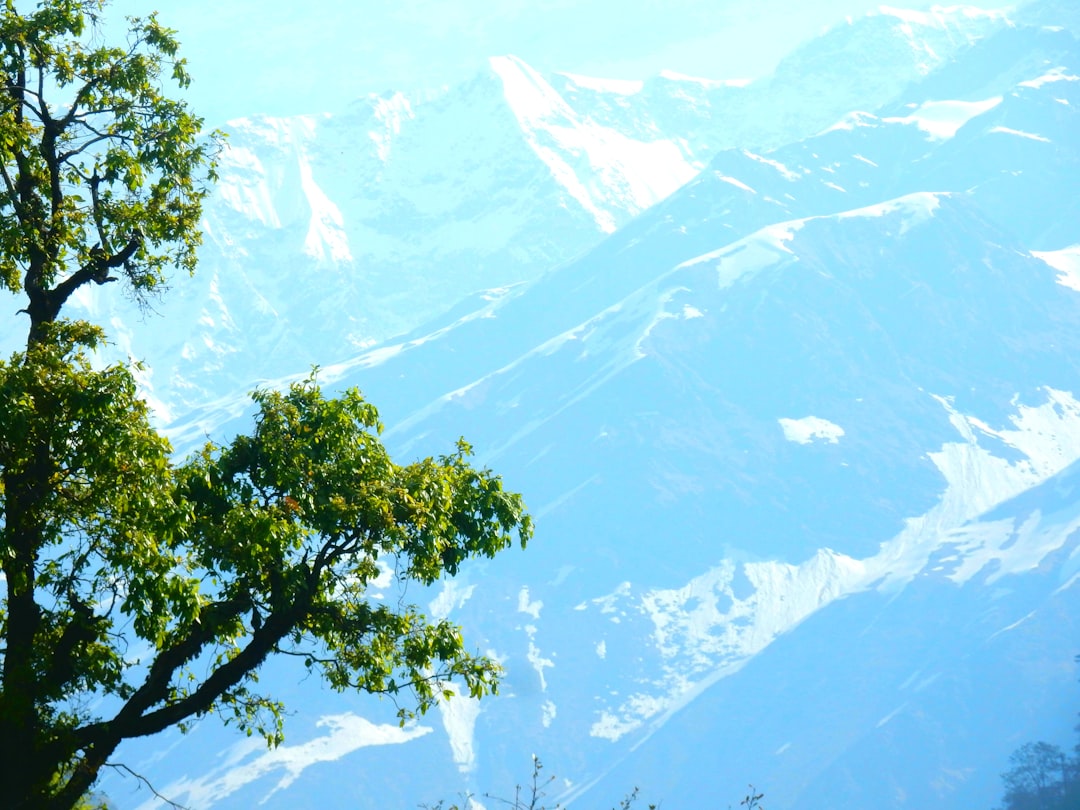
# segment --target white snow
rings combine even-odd
[[[735,178],[725,175],[720,172],[714,172],[714,176],[719,180],[751,193],[757,194],[756,190]]]
[[[628,698],[619,708],[618,714],[604,710],[590,728],[590,736],[608,740],[613,742],[641,726],[643,722],[664,712],[669,706],[664,698],[642,693],[636,693]]]
[[[617,210],[636,214],[664,198],[697,175],[697,168],[687,161],[680,146],[672,140],[639,141],[587,118],[581,118],[535,70],[519,59],[508,56],[491,58],[490,65],[503,83],[505,98],[515,116],[530,147],[547,166],[552,176],[583,209],[590,213],[601,231],[609,233],[615,230]]]
[[[618,602],[630,595],[632,590],[632,584],[628,581],[621,582],[612,593],[602,596],[593,598],[576,606],[574,610],[583,610],[587,609],[590,603],[599,606],[601,613],[607,614],[614,613],[618,610],[617,606]]]
[[[541,705],[542,715],[541,721],[544,728],[549,728],[557,716],[557,708],[555,703],[549,700],[547,700]]]
[[[1045,388],[1045,403],[1033,407],[1017,402],[1015,413],[1009,419],[1011,427],[995,429],[976,418],[958,413],[946,398],[937,397],[963,441],[946,443],[939,451],[927,454],[946,480],[940,502],[922,516],[907,519],[904,531],[882,545],[878,554],[864,561],[868,585],[878,581],[883,590],[894,590],[904,585],[922,570],[933,552],[943,544],[955,542],[966,557],[978,553],[984,562],[994,558],[1022,568],[1029,552],[1019,552],[1011,560],[1000,553],[1004,524],[965,524],[996,505],[1049,478],[1080,457],[1080,405],[1071,393]],[[979,443],[980,434],[991,437],[1020,452],[1022,457],[1014,462],[995,455]],[[1047,538],[1039,533],[1023,545],[1036,549],[1046,547]],[[968,578],[983,567],[960,566],[956,576]]]
[[[658,694],[635,693],[617,706],[602,708],[589,734],[614,741],[650,722],[650,734],[676,711],[690,702],[710,685],[740,669],[750,657],[824,605],[852,590],[866,575],[860,562],[826,549],[799,566],[776,561],[739,564],[727,559],[678,589],[653,589],[638,599],[641,610],[654,622],[653,641],[664,660],[662,681],[657,682]],[[744,600],[737,597],[735,579],[740,574],[751,583],[752,591]]]
[[[870,113],[862,111],[853,111],[846,114],[834,124],[818,134],[825,134],[835,131],[854,131],[856,128],[877,126],[880,119],[876,116]]]
[[[281,772],[280,779],[264,797],[263,802],[278,791],[288,788],[306,768],[318,763],[336,761],[365,746],[401,744],[430,733],[433,728],[412,724],[402,727],[384,724],[377,725],[352,713],[323,716],[316,725],[328,730],[326,734],[300,744],[282,746],[269,750],[260,738],[249,738],[232,746],[219,759],[223,764],[199,778],[182,778],[160,788],[159,792],[192,807],[207,807],[226,798],[247,785],[275,772]],[[159,806],[158,800],[152,798],[140,805],[137,810],[153,810]]]
[[[899,214],[901,222],[896,236],[902,236],[910,230],[930,220],[940,205],[940,198],[951,196],[947,193],[917,192],[899,198],[838,214],[839,218],[860,217],[883,217]]]
[[[374,117],[382,127],[368,132],[369,137],[375,146],[378,159],[384,163],[390,159],[392,147],[395,139],[401,134],[403,121],[416,118],[408,97],[401,93],[396,93],[388,98],[378,98],[374,102]]]
[[[1080,81],[1080,77],[1068,73],[1066,67],[1057,67],[1049,71],[1034,79],[1020,82],[1018,86],[1037,89],[1047,84],[1062,81]]]
[[[539,647],[535,644],[534,639],[537,629],[533,626],[527,626],[526,630],[529,640],[527,655],[527,659],[534,670],[538,675],[541,691],[546,693],[547,687],[547,681],[544,672],[545,669],[555,667],[554,661],[550,658],[544,657]]]
[[[979,101],[942,100],[938,101],[928,101],[918,106],[910,115],[903,117],[888,117],[881,120],[891,123],[912,124],[929,135],[932,140],[946,140],[954,136],[957,131],[974,118],[987,112],[1001,103],[1004,97],[999,96]]]
[[[785,180],[794,181],[799,179],[798,173],[792,171],[786,166],[778,161],[744,149],[741,153],[750,159],[771,167],[777,171]]]
[[[778,420],[785,437],[789,441],[805,445],[812,443],[816,438],[835,445],[845,432],[841,427],[830,421],[816,416],[807,416],[799,419],[782,418]]]
[[[880,728],[885,725],[906,708],[907,704],[906,703],[899,706],[880,719],[876,724],[875,728]]]
[[[437,704],[450,747],[453,760],[461,773],[470,773],[476,766],[476,754],[474,744],[475,724],[481,710],[480,701],[469,696],[467,689],[449,682],[446,687],[453,689],[454,695],[448,699],[442,699]]]
[[[804,224],[804,220],[795,220],[764,228],[751,235],[732,244],[679,264],[676,269],[714,262],[720,289],[729,287],[741,278],[751,276],[782,261],[788,260],[795,255],[787,246]]]
[[[461,577],[443,580],[443,587],[439,594],[429,603],[429,615],[436,620],[447,619],[452,611],[461,607],[470,599],[475,590],[475,584],[466,584]]]
[[[1018,527],[1010,520],[975,523],[953,532],[948,538],[964,556],[962,562],[948,577],[961,585],[992,564],[995,568],[986,578],[986,583],[990,584],[1009,574],[1015,574],[1035,569],[1049,553],[1061,547],[1080,526],[1080,513],[1069,519],[1047,519],[1037,509]]]
[[[992,133],[1008,134],[1028,139],[1047,143],[1051,143],[1050,139],[1043,136],[1002,126],[995,126],[988,131]]]
[[[1080,243],[1057,251],[1031,251],[1032,255],[1040,259],[1058,272],[1057,283],[1074,290],[1080,291]]]
[[[518,597],[518,611],[529,615],[534,619],[539,619],[541,610],[544,604],[541,600],[530,601],[530,595],[528,586],[523,586]]]
[[[665,663],[653,695],[638,693],[614,706],[601,707],[590,734],[613,740],[644,727],[646,738],[712,683],[740,669],[747,660],[808,616],[838,598],[872,588],[893,593],[926,569],[937,553],[938,570],[959,585],[988,570],[987,583],[1034,568],[1080,528],[1080,503],[1053,517],[1034,512],[1017,527],[1012,520],[979,521],[977,516],[1048,478],[1080,458],[1080,404],[1071,393],[1044,388],[1042,404],[1028,405],[1018,401],[1006,427],[994,428],[976,417],[960,414],[946,397],[934,397],[945,409],[960,438],[927,455],[943,475],[944,487],[940,502],[923,515],[908,519],[902,532],[882,544],[877,554],[861,560],[823,548],[798,566],[780,561],[739,563],[726,559],[680,588],[651,590],[637,598],[627,582],[614,593],[579,605],[580,610],[597,604],[605,612],[640,610],[652,619],[654,644]],[[1021,455],[1017,460],[1002,459],[980,444],[981,435],[1003,443]],[[752,588],[741,599],[734,584],[740,572]],[[915,685],[916,692],[938,677],[935,672]],[[921,675],[917,671],[900,688],[905,689]]]

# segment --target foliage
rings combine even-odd
[[[1026,743],[1011,754],[1009,761],[1010,767],[1002,776],[1004,789],[1003,802],[1000,810],[1076,810],[1080,805],[1080,723],[1076,728],[1078,737],[1071,756],[1062,751],[1060,747],[1043,741]]]
[[[210,444],[183,465],[170,462],[168,443],[153,430],[130,374],[122,366],[93,370],[84,351],[57,326],[45,340],[0,366],[0,503],[4,517],[0,541],[8,591],[2,607],[4,681],[0,700],[5,790],[25,779],[25,791],[42,791],[62,768],[71,774],[57,807],[83,793],[123,739],[151,734],[211,712],[273,743],[281,741],[281,705],[253,690],[259,666],[273,653],[298,656],[336,688],[390,694],[413,689],[421,712],[430,707],[454,678],[476,698],[496,688],[496,664],[467,652],[458,629],[445,621],[431,622],[414,608],[388,605],[369,597],[368,589],[387,564],[403,579],[430,584],[471,557],[491,556],[531,532],[520,498],[503,490],[500,479],[468,464],[468,447],[403,466],[393,463],[378,438],[378,414],[355,390],[328,400],[311,378],[282,392],[258,391],[254,431],[223,446]],[[99,716],[95,698],[105,698],[111,715]],[[127,653],[142,646],[150,650],[141,663]]]
[[[105,284],[118,272],[134,295],[143,298],[163,285],[166,269],[176,266],[192,271],[201,234],[198,225],[218,143],[215,136],[201,137],[202,122],[183,103],[164,96],[159,82],[166,73],[182,88],[190,82],[183,60],[178,58],[174,32],[160,25],[155,16],[131,20],[127,44],[117,47],[95,46],[92,29],[104,0],[43,0],[32,13],[19,14],[14,0],[7,0],[0,16],[0,76],[4,81],[0,107],[0,284],[11,291],[27,294],[32,335],[57,316],[73,291],[88,283]]]
[[[1002,776],[1004,791],[1002,810],[1073,810],[1080,805],[1080,755],[1069,757],[1058,746],[1043,742],[1028,742],[1010,755],[1010,768]]]
[[[224,445],[209,443],[186,462],[174,462],[169,444],[154,428],[128,368],[92,364],[91,353],[104,339],[99,327],[59,317],[71,294],[86,285],[118,280],[139,299],[161,288],[169,266],[193,269],[204,183],[212,177],[215,141],[200,138],[201,121],[160,90],[164,73],[183,86],[189,81],[173,35],[152,17],[133,21],[125,48],[99,47],[93,26],[102,3],[91,0],[44,0],[29,14],[5,0],[0,28],[0,284],[25,298],[30,325],[26,348],[0,364],[0,778],[6,807],[63,808],[85,806],[89,790],[122,742],[212,714],[275,745],[282,740],[282,705],[256,689],[258,670],[270,655],[295,656],[335,688],[415,698],[398,712],[403,723],[449,693],[451,679],[475,697],[496,690],[498,665],[468,651],[457,627],[369,593],[376,579],[392,571],[400,580],[431,584],[473,557],[489,557],[532,534],[520,496],[504,491],[499,477],[471,465],[465,442],[446,455],[399,466],[380,443],[378,413],[356,390],[326,398],[313,376],[282,391],[257,391],[254,429]]]

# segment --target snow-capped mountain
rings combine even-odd
[[[919,13],[883,8],[880,13],[849,21],[792,54],[770,77],[754,82],[705,80],[665,73],[637,83],[559,74],[545,77],[514,56],[492,58],[487,69],[463,85],[407,95],[393,92],[359,99],[339,113],[283,119],[260,117],[230,122],[219,184],[206,212],[206,240],[196,278],[181,280],[148,317],[103,291],[91,290],[80,301],[93,316],[110,322],[119,355],[144,359],[151,370],[143,384],[164,416],[313,364],[336,359],[422,324],[473,291],[526,281],[579,254],[693,178],[717,151],[735,147],[767,149],[814,134],[853,109],[877,109],[909,84],[1009,23],[1001,13],[962,8]],[[23,325],[15,318],[3,343],[16,346]]]
[[[479,704],[460,698],[412,727],[396,728],[390,708],[361,698],[331,698],[284,663],[267,673],[296,711],[285,747],[266,753],[207,722],[188,736],[131,745],[124,759],[169,797],[194,807],[409,807],[468,791],[511,792],[536,752],[560,779],[552,789],[577,808],[609,808],[634,785],[669,807],[722,807],[752,780],[776,808],[990,808],[1009,752],[1027,739],[1066,737],[1075,717],[1080,517],[1080,225],[1075,199],[1080,161],[1080,49],[1076,37],[1045,2],[1025,9],[1035,26],[968,9],[883,13],[811,41],[787,63],[816,93],[808,74],[837,82],[838,68],[824,55],[865,53],[883,78],[826,119],[775,144],[760,136],[714,142],[704,113],[683,131],[653,141],[627,124],[634,104],[674,82],[734,99],[761,89],[660,77],[639,86],[537,76],[516,60],[495,61],[537,93],[527,127],[516,113],[505,144],[548,155],[535,199],[604,231],[595,211],[614,212],[621,175],[596,172],[580,207],[556,165],[596,168],[593,158],[570,162],[570,120],[644,144],[668,143],[697,176],[662,201],[613,216],[614,233],[534,281],[481,294],[400,338],[322,368],[327,385],[359,385],[381,409],[390,446],[403,457],[442,451],[460,434],[529,501],[539,526],[533,547],[470,569],[438,590],[407,595],[464,624],[468,637],[508,667],[502,696]],[[180,447],[244,422],[243,399],[227,398],[186,414],[170,427]],[[270,161],[254,152],[248,193],[283,222],[275,196],[258,192]],[[156,806],[130,784],[111,779],[103,787],[120,807]],[[319,307],[325,300],[298,268],[291,294]],[[291,234],[278,248],[312,236],[312,220],[302,205]],[[325,199],[341,199],[353,170],[342,165]],[[315,230],[326,257],[353,237],[337,242]],[[448,171],[457,148],[428,166]],[[635,127],[659,114],[638,112]]]

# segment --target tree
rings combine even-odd
[[[0,779],[6,807],[71,808],[86,794],[121,743],[213,714],[276,745],[282,739],[281,704],[256,690],[257,672],[270,655],[296,656],[336,689],[413,697],[399,712],[402,722],[449,693],[452,679],[476,697],[495,690],[500,669],[489,659],[469,652],[457,626],[425,617],[415,607],[386,604],[367,591],[388,565],[403,580],[432,584],[475,556],[489,557],[532,534],[520,496],[507,492],[493,472],[472,467],[464,441],[446,455],[399,466],[380,443],[378,414],[355,390],[327,398],[312,377],[283,391],[257,391],[253,432],[176,462],[167,441],[154,429],[128,367],[94,365],[90,356],[105,337],[98,326],[62,317],[65,304],[80,287],[116,281],[139,301],[163,289],[170,268],[193,271],[201,206],[212,176],[217,143],[185,105],[163,95],[162,76],[188,84],[173,33],[151,18],[131,20],[127,44],[118,48],[96,45],[101,0],[43,0],[30,12],[5,0],[0,31],[0,284],[25,300],[29,326],[26,348],[0,363]]]
[[[1005,788],[1004,802],[1006,810],[1054,810],[1066,807],[1062,803],[1071,768],[1066,756],[1058,746],[1043,742],[1025,743],[1010,756],[1010,769],[1002,775]]]

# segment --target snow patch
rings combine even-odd
[[[889,123],[912,124],[929,135],[932,140],[946,140],[953,137],[961,128],[971,120],[987,112],[997,106],[1003,101],[1003,97],[998,96],[980,101],[963,101],[957,100],[927,101],[917,107],[910,115],[903,117],[888,117],[881,120]]]
[[[374,116],[382,128],[369,131],[368,135],[375,146],[378,159],[384,164],[389,160],[394,139],[400,134],[403,120],[415,118],[415,114],[408,99],[401,93],[395,93],[391,97],[374,99]]]
[[[448,579],[443,582],[442,591],[429,603],[429,612],[432,619],[441,620],[448,618],[451,612],[462,607],[471,597],[475,590],[476,585],[466,585],[458,579]]]
[[[579,205],[593,217],[598,228],[605,233],[614,232],[616,225],[615,212],[639,213],[664,198],[697,175],[697,168],[687,162],[679,145],[671,140],[639,141],[578,115],[534,69],[516,57],[492,57],[490,65],[503,83],[505,97],[531,149],[547,166],[553,177]]]
[[[700,695],[708,686],[740,669],[752,656],[826,604],[852,590],[865,576],[861,562],[826,549],[799,566],[776,561],[739,564],[727,559],[678,589],[653,589],[640,598],[640,609],[653,621],[653,641],[664,660],[663,677],[656,685],[661,692],[655,695],[635,694],[616,707],[602,709],[589,734],[614,741],[650,722],[650,733],[664,723],[671,715]],[[751,583],[753,592],[741,599],[736,581],[739,574]]]
[[[279,780],[262,801],[293,784],[305,769],[318,763],[336,761],[361,748],[367,746],[401,744],[430,733],[433,728],[411,724],[402,727],[385,724],[378,725],[351,713],[323,716],[315,725],[328,730],[327,734],[297,745],[283,745],[268,751],[261,739],[249,738],[233,746],[222,755],[223,764],[208,774],[195,779],[182,778],[162,788],[161,793],[190,806],[207,807],[224,799],[247,785],[276,772],[282,772]],[[157,799],[150,799],[139,806],[138,810],[152,810],[160,805]]]
[[[1031,255],[1040,259],[1058,272],[1056,283],[1080,292],[1080,243],[1057,251],[1031,251]]]
[[[541,691],[546,693],[547,687],[547,683],[544,670],[548,668],[553,668],[555,664],[552,659],[543,657],[541,650],[533,641],[536,631],[536,627],[530,626],[526,628],[529,639],[527,655],[527,659],[538,675]]]
[[[518,597],[518,611],[530,615],[534,619],[539,619],[541,610],[544,604],[541,600],[530,601],[530,594],[528,586],[523,586]]]
[[[714,175],[716,179],[751,193],[756,194],[756,190],[735,178],[725,175],[720,172],[715,172]]]
[[[1080,81],[1080,77],[1068,73],[1066,67],[1057,67],[1040,76],[1031,80],[1020,82],[1018,86],[1037,89],[1047,84],[1062,81]]]
[[[677,269],[715,262],[719,288],[723,289],[729,287],[742,277],[755,274],[795,255],[787,245],[804,224],[801,219],[764,228],[752,235],[725,247],[702,255],[678,265]]]
[[[907,704],[905,703],[890,712],[879,720],[876,724],[875,728],[881,728],[889,722],[906,708]]]
[[[989,130],[990,133],[995,133],[1008,134],[1028,139],[1046,143],[1051,143],[1050,139],[1043,136],[1014,129],[1002,126],[996,126]]]
[[[879,119],[874,115],[870,113],[862,111],[853,111],[843,116],[840,120],[818,134],[825,134],[836,131],[852,131],[858,128],[865,127],[872,127],[878,125]]]
[[[839,438],[846,434],[841,427],[830,421],[816,416],[808,416],[799,419],[781,418],[778,421],[787,440],[805,445],[819,439],[837,445]]]
[[[912,229],[930,220],[935,212],[940,206],[940,198],[950,196],[946,193],[924,192],[917,192],[899,198],[838,214],[839,218],[860,217],[881,217],[899,215],[901,222],[897,236],[902,236]]]
[[[1044,388],[1045,402],[1034,407],[1018,402],[1006,428],[994,428],[973,416],[959,414],[947,398],[935,397],[947,412],[962,441],[948,442],[928,456],[941,472],[946,486],[938,504],[919,517],[909,518],[900,534],[882,544],[878,553],[861,561],[824,548],[799,565],[776,561],[739,564],[728,559],[676,589],[654,589],[635,599],[627,582],[614,593],[590,601],[606,612],[616,612],[619,601],[646,614],[653,622],[653,641],[663,661],[662,677],[652,683],[656,694],[635,694],[618,705],[601,708],[590,733],[612,741],[644,727],[646,738],[711,684],[739,670],[751,657],[825,605],[851,594],[873,588],[894,593],[934,562],[958,585],[989,569],[988,582],[1032,569],[1080,529],[1080,502],[1050,517],[1034,512],[1015,527],[1012,520],[978,521],[976,517],[1047,479],[1080,458],[1080,403],[1068,392]],[[979,436],[989,436],[1021,453],[1016,461],[994,456],[979,443]],[[918,682],[916,692],[937,677],[936,673]],[[900,688],[907,688],[921,675],[917,671]],[[738,573],[752,587],[736,586]],[[887,724],[895,711],[880,721]]]
[[[768,166],[776,170],[785,180],[794,181],[800,179],[800,175],[792,171],[786,166],[780,162],[746,150],[742,150],[742,154],[746,157],[750,159]]]
[[[1009,570],[1022,570],[1032,551],[1049,548],[1046,535],[1032,535],[1026,544],[1030,549],[1010,557],[1001,554],[1003,524],[987,523],[969,525],[969,521],[1022,492],[1041,483],[1080,458],[1080,403],[1068,392],[1045,388],[1046,402],[1035,407],[1016,402],[1016,411],[1009,419],[1010,427],[995,429],[975,417],[960,414],[946,397],[937,397],[963,441],[947,443],[928,456],[941,473],[946,485],[940,501],[924,515],[906,520],[903,532],[883,544],[878,554],[864,561],[867,574],[866,588],[876,583],[881,590],[894,591],[906,584],[924,568],[935,550],[947,543],[953,543],[967,556],[979,557],[971,565],[959,564],[953,577],[963,582],[992,558],[1014,566]],[[1014,462],[994,455],[979,443],[980,434],[989,436],[1019,451],[1022,457]]]
[[[547,699],[541,706],[542,714],[541,721],[544,728],[549,728],[557,715],[557,708],[555,703]]]
[[[474,735],[476,720],[481,710],[480,701],[469,696],[466,689],[447,683],[445,687],[454,689],[455,694],[451,697],[440,700],[438,706],[451,749],[452,757],[460,773],[470,773],[476,767],[476,756],[474,742]]]

